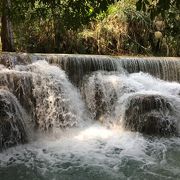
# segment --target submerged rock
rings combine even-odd
[[[27,136],[25,128],[25,122],[27,117],[26,116],[21,106],[16,98],[13,94],[6,90],[2,89],[0,89],[0,151],[9,147],[11,147],[18,144],[27,142]]]
[[[159,95],[136,95],[128,98],[128,103],[125,112],[124,120],[123,124],[126,129],[129,129],[133,131],[136,131],[148,134],[169,135],[173,135],[177,133],[177,122],[176,117],[173,106],[172,105],[168,100],[163,97]]]

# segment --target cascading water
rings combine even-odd
[[[170,83],[158,80],[149,75],[142,73],[136,73],[128,75],[121,74],[115,73],[106,73],[98,72],[89,77],[87,81],[86,79],[82,90],[84,93],[84,99],[85,99],[90,111],[93,113],[96,118],[102,121],[109,122],[112,124],[117,124],[121,125],[125,128],[135,131],[144,132],[150,134],[174,134],[178,133],[179,119],[180,102],[179,95],[180,85],[177,83]],[[162,86],[165,89],[161,90]]]
[[[35,63],[29,67],[29,71],[33,73],[33,85],[34,83],[33,95],[36,101],[36,115],[37,123],[39,127],[45,130],[51,129],[53,127],[59,127],[63,128],[70,127],[80,124],[82,125],[83,121],[88,117],[85,117],[84,105],[77,90],[69,81],[66,76],[65,72],[54,66],[49,66],[48,62],[42,61],[44,62],[39,62]]]
[[[0,151],[5,148],[13,146],[18,144],[27,142],[27,132],[25,128],[25,122],[26,122],[28,118],[23,109],[17,100],[15,96],[8,91],[3,89],[0,89]]]
[[[180,129],[180,97],[179,70],[180,66],[178,60],[147,60],[147,65],[145,60],[126,60],[107,57],[103,57],[77,56],[75,59],[73,55],[51,56],[29,55],[28,58],[11,56],[1,59],[0,75],[0,150],[4,150],[0,154],[0,179],[4,180],[23,179],[40,179],[47,180],[52,179],[56,180],[63,179],[67,180],[72,179],[82,180],[101,179],[113,180],[126,179],[180,179],[180,141],[179,137]],[[153,75],[161,79],[154,78]],[[10,147],[18,144],[16,147]],[[170,82],[164,80],[175,81]],[[52,65],[48,63],[57,64]],[[48,61],[40,60],[44,59]]]

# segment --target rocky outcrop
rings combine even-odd
[[[6,67],[7,68],[11,69],[13,66],[13,62],[10,56],[5,54],[4,54],[0,56],[0,64]]]
[[[7,68],[12,69],[16,66],[14,65],[27,65],[32,63],[33,61],[33,59],[30,54],[22,53],[17,54],[15,53],[2,53],[4,54],[0,55],[0,64],[5,66]]]
[[[85,77],[83,80],[82,86],[81,88],[81,92],[85,101],[87,105],[89,110],[93,116],[94,119],[99,120],[103,119],[110,116],[112,112],[113,112],[115,108],[115,104],[117,100],[118,96],[116,87],[117,88],[109,78],[108,80],[108,75],[106,76],[104,72],[101,72],[101,74],[99,73],[94,73],[90,76]]]
[[[15,145],[27,142],[27,136],[25,128],[25,124],[27,116],[26,116],[24,111],[16,98],[13,94],[6,90],[2,89],[0,91],[0,151],[9,147],[15,146]]]
[[[135,96],[130,96],[127,101],[126,109],[125,111],[123,124],[126,129],[129,129],[133,131],[136,131],[148,134],[167,135],[173,135],[177,133],[177,123],[175,115],[173,106],[171,104],[167,99],[162,96],[158,95],[133,95]]]
[[[26,72],[21,72],[5,70],[0,72],[0,89],[4,89],[8,90],[13,94],[14,94],[20,103],[21,105],[26,111],[31,118],[31,119],[35,119],[35,111],[34,113],[35,105],[35,99],[33,95],[33,87],[32,76],[30,73]]]

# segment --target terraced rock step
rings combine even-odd
[[[0,151],[9,147],[11,147],[18,144],[27,142],[27,135],[26,133],[27,131],[25,127],[25,122],[27,117],[23,109],[16,98],[13,94],[6,90],[0,89]]]
[[[127,102],[124,120],[124,127],[133,131],[136,131],[148,134],[169,135],[173,135],[177,134],[177,118],[174,109],[173,105],[164,97],[159,95],[138,95],[129,97]]]

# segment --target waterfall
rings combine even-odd
[[[118,73],[108,73],[106,72],[102,73],[101,71],[94,74],[94,73],[84,80],[84,84],[81,89],[83,93],[84,98],[89,109],[91,111],[95,118],[106,124],[109,126],[118,125],[122,126],[126,129],[130,129],[131,131],[135,131],[144,132],[148,134],[156,134],[167,135],[174,134],[178,133],[179,129],[179,120],[180,100],[179,94],[180,90],[180,83],[172,83],[160,80],[153,77],[147,74],[143,73],[134,73],[129,75]]]
[[[126,69],[129,72],[127,73],[143,72],[148,73],[158,78],[169,81],[175,81],[179,82],[180,80],[180,63],[179,58],[164,58],[166,57],[158,59],[159,58],[138,58],[134,59],[128,58],[122,60],[122,67]]]
[[[13,105],[9,107],[8,114],[13,113],[15,125],[17,122],[17,138],[13,139],[11,144],[2,134],[1,143],[1,150],[8,143],[7,147],[19,143],[23,143],[32,138],[28,138],[29,134],[25,132],[27,125],[31,134],[42,133],[53,133],[59,130],[76,127],[84,127],[94,122],[98,122],[107,127],[111,128],[115,126],[125,130],[136,131],[147,134],[166,136],[175,135],[179,134],[180,89],[180,74],[179,69],[180,67],[178,59],[164,58],[155,59],[153,58],[121,58],[105,56],[62,55],[24,54],[3,54],[0,58],[0,83],[1,99],[5,98],[7,103],[2,105],[4,109],[9,102]],[[26,126],[24,126],[25,116],[18,117],[22,112],[22,108],[26,115]],[[5,132],[3,123],[0,123],[0,128]],[[15,133],[13,128],[10,128],[12,133]],[[9,115],[5,122],[9,122]]]
[[[8,91],[4,89],[0,89],[0,151],[7,148],[18,144],[27,142],[27,131],[25,123],[26,123],[28,118],[25,113],[23,109],[19,103],[14,95]]]
[[[13,66],[22,64],[25,65],[43,59],[47,61],[51,64],[59,65],[66,73],[73,84],[80,86],[82,80],[84,76],[94,71],[100,70],[109,71],[117,71],[122,73],[124,72],[129,73],[142,72],[151,74],[151,75],[166,81],[175,81],[180,82],[180,63],[179,58],[171,57],[156,57],[158,58],[152,57],[117,57],[109,56],[87,55],[82,55],[52,54],[25,54],[27,53],[21,54],[8,54],[4,53],[0,58],[0,64],[3,64],[8,67],[13,67]]]
[[[82,125],[83,121],[88,118],[87,117],[84,106],[84,104],[77,89],[70,83],[64,71],[59,68],[55,66],[50,66],[46,61],[40,61],[28,66],[28,71],[32,72],[34,89],[33,87],[33,96],[36,101],[36,108],[35,110],[38,127],[44,130],[48,130],[54,127],[59,127],[63,128],[70,127],[74,126],[78,124]]]
[[[105,179],[109,180],[130,179],[180,179],[179,155],[180,151],[180,93],[179,58],[141,58],[100,56],[37,54],[9,54],[5,53],[0,56],[0,177],[7,180],[16,179],[57,179]]]
[[[32,78],[32,74],[28,72],[22,72],[14,70],[11,70],[4,68],[0,71],[0,89],[6,88],[8,90],[13,94],[14,94],[20,103],[23,107],[28,113],[31,117],[31,119],[34,119],[36,115],[35,114],[33,111],[35,102],[34,96],[33,98],[32,93],[33,85]]]

